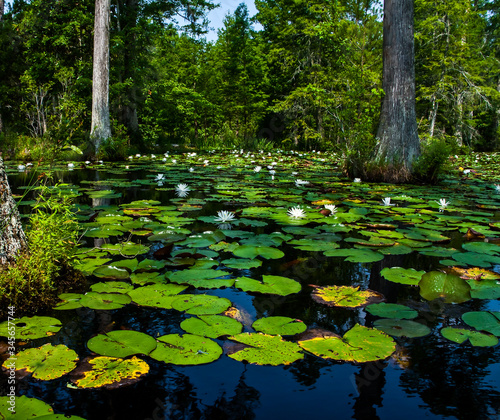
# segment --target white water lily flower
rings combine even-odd
[[[298,186],[305,185],[309,184],[309,181],[302,180],[298,179],[295,180],[295,184],[298,188]]]
[[[180,183],[182,184],[178,184],[175,189],[176,193],[177,196],[183,198],[187,196],[191,190],[189,186],[186,184]]]
[[[394,206],[394,204],[391,204],[391,198],[389,197],[385,197],[384,199],[383,197],[382,204],[385,206]]]
[[[331,215],[336,213],[338,209],[337,209],[336,205],[329,204],[325,204],[324,207],[331,212],[330,216]]]
[[[440,205],[441,210],[442,209],[443,209],[447,207],[450,203],[450,201],[447,201],[443,198],[436,202]]]
[[[141,156],[141,154],[136,154],[135,156],[138,158],[142,157]]]
[[[172,159],[172,163],[175,164],[177,163],[177,160],[176,159]]]
[[[232,212],[224,210],[222,210],[217,212],[217,216],[214,220],[214,221],[224,223],[230,222],[234,220],[235,218],[235,214]]]
[[[194,170],[193,166],[192,168],[191,166],[189,169],[189,172],[193,172]]]
[[[164,179],[165,175],[163,174],[157,174],[156,178],[155,176],[155,181],[160,182],[164,180],[165,178]]]
[[[293,218],[302,218],[306,217],[305,211],[299,207],[298,206],[290,208],[287,212],[288,216],[292,217]]]
[[[19,165],[18,165],[17,169],[20,171],[24,171],[26,169],[25,165],[21,165],[23,164]]]
[[[257,173],[261,171],[262,167],[261,166],[257,166],[252,170]]]
[[[274,175],[275,175],[276,171],[275,170],[271,170],[270,169],[269,174]]]
[[[361,181],[361,179],[359,178],[354,178],[353,182],[358,183],[362,182]]]
[[[68,169],[73,169],[74,168],[74,164],[72,163],[68,163]]]
[[[495,184],[496,191],[499,192],[500,192],[500,184]]]

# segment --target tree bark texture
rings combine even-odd
[[[12,195],[3,163],[2,157],[0,155],[0,266],[14,263],[19,253],[27,250],[27,240],[21,224],[19,213]]]
[[[111,137],[109,106],[109,48],[110,26],[110,0],[96,0],[95,7],[94,42],[93,65],[92,111],[92,118],[91,137],[94,142],[96,155],[98,153],[101,143],[105,140]]]
[[[411,173],[412,162],[420,153],[420,143],[417,130],[415,94],[414,36],[414,9],[413,0],[384,0],[383,38],[383,87],[385,94],[383,101],[377,136],[378,141],[374,160],[397,169],[386,181],[393,182],[405,181]]]

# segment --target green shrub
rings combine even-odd
[[[421,154],[417,160],[413,163],[413,175],[416,181],[428,183],[434,183],[438,182],[441,176],[448,170],[449,158],[453,151],[453,147],[447,143],[444,139],[430,138],[432,139],[424,139],[421,143]]]
[[[71,263],[75,256],[78,238],[78,223],[71,209],[71,199],[57,186],[52,188],[43,187],[30,217],[26,232],[29,252],[19,256],[15,265],[5,267],[0,273],[0,312],[9,306],[15,306],[18,313],[28,312],[33,313],[53,305],[58,293],[65,291],[69,287],[83,281],[83,277],[71,269]]]

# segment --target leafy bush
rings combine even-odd
[[[78,223],[71,209],[71,199],[57,186],[53,188],[41,187],[41,191],[29,220],[27,235],[29,252],[19,256],[15,265],[6,267],[0,273],[0,308],[6,309],[9,305],[14,306],[19,313],[27,311],[33,313],[54,303],[56,296],[73,284],[80,282],[84,278],[71,269],[70,263],[74,259],[78,240]]]
[[[436,183],[442,174],[446,172],[448,168],[449,158],[453,151],[452,146],[447,143],[444,139],[431,138],[429,139],[424,139],[421,143],[421,154],[414,164],[413,167],[413,175],[416,181],[431,183]]]

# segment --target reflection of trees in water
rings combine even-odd
[[[490,419],[499,418],[500,410],[500,397],[499,384],[500,378],[495,377],[495,383],[489,385],[485,379],[490,373],[490,366],[500,363],[500,347],[493,348],[472,348],[469,344],[457,345],[447,343],[443,346],[445,339],[440,337],[426,337],[424,346],[420,341],[411,347],[412,364],[411,369],[404,371],[401,376],[401,387],[409,394],[418,394],[429,406],[432,412],[436,414],[454,416],[460,419]]]

